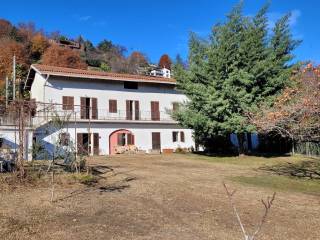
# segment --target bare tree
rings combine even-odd
[[[256,225],[255,230],[251,235],[247,232],[243,224],[237,209],[234,202],[233,197],[236,191],[236,190],[231,191],[230,192],[225,183],[223,183],[224,189],[225,187],[226,192],[234,213],[238,222],[244,237],[244,240],[253,240],[257,239],[257,235],[259,234],[262,228],[262,227],[266,221],[268,215],[276,195],[276,193],[273,194],[272,197],[267,196],[267,200],[261,200],[261,201],[264,207],[264,213],[259,223]]]
[[[292,143],[297,142],[320,142],[320,67],[315,68],[310,64],[295,74],[292,78],[292,86],[287,87],[277,99],[272,107],[268,106],[260,106],[259,111],[248,115],[249,121],[257,127],[258,131],[268,133],[273,132],[285,137],[292,139]]]

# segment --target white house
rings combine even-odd
[[[38,103],[37,112],[33,119],[33,142],[41,142],[47,151],[53,155],[57,139],[74,142],[80,152],[103,155],[117,153],[132,147],[136,151],[151,152],[173,151],[178,148],[194,149],[194,141],[192,135],[192,130],[181,127],[176,121],[171,118],[171,114],[179,104],[187,100],[186,96],[176,90],[176,81],[171,78],[122,74],[48,66],[35,64],[31,66],[24,90],[30,91],[30,97]],[[53,120],[57,116],[61,119],[68,119],[67,123],[61,129],[56,127]]]
[[[156,68],[151,71],[150,70],[150,75],[153,76],[160,76],[168,78],[171,78],[171,73],[170,69],[164,68],[160,68],[158,67]]]

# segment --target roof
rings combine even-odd
[[[31,65],[26,84],[26,88],[30,88],[32,84],[34,77],[35,72],[38,72],[40,74],[56,76],[60,76],[74,78],[96,79],[103,80],[127,81],[156,83],[163,84],[171,84],[176,85],[176,80],[172,78],[157,77],[153,76],[141,75],[127,74],[107,72],[88,70],[77,69],[53,66],[38,64]]]

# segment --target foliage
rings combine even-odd
[[[63,67],[75,68],[80,69],[85,69],[88,67],[87,66],[83,61],[80,56],[79,53],[67,48],[63,48],[56,45],[52,45],[45,51],[42,57],[42,63],[48,65]]]
[[[195,140],[202,144],[210,146],[210,140],[216,136],[227,136],[232,133],[237,133],[240,146],[239,152],[244,152],[242,143],[245,132],[255,131],[254,125],[248,122],[247,113],[257,110],[260,103],[271,104],[274,99],[288,83],[291,71],[296,66],[288,64],[293,57],[291,53],[299,42],[292,39],[289,27],[289,15],[285,15],[276,23],[271,35],[268,33],[267,16],[268,5],[264,6],[254,17],[244,16],[242,12],[242,3],[240,3],[228,14],[226,23],[214,25],[209,39],[201,39],[191,32],[189,43],[189,67],[186,71],[181,65],[175,66],[174,73],[178,83],[178,87],[188,96],[189,100],[174,116],[183,125],[195,130]]]
[[[111,67],[104,62],[103,61],[100,65],[100,69],[103,71],[110,72],[111,71]]]
[[[38,33],[32,37],[31,42],[32,46],[31,47],[31,53],[34,59],[40,59],[40,58],[45,51],[49,46],[49,43],[46,37],[40,33]]]
[[[4,79],[6,75],[7,76],[9,77],[11,76],[12,68],[13,55],[17,56],[16,57],[16,62],[20,64],[22,68],[27,69],[28,67],[29,61],[27,57],[28,54],[26,50],[24,45],[15,41],[11,39],[6,38],[2,38],[1,40],[0,38],[0,79]],[[18,79],[24,77],[22,76],[16,75]]]
[[[167,55],[169,54],[164,54],[160,57],[159,61],[158,66],[162,68],[172,69],[171,68],[171,66],[172,62],[169,56]]]
[[[292,84],[284,89],[281,95],[278,96],[273,106],[262,105],[259,112],[252,113],[250,120],[260,131],[269,132],[271,131],[276,132],[285,137],[289,137],[297,142],[305,142],[307,141],[320,143],[320,72],[319,67],[315,68],[309,64],[308,66],[302,69],[294,75],[291,79]]]
[[[3,95],[4,82],[6,75],[11,77],[12,69],[12,63],[13,55],[16,55],[17,63],[20,67],[20,71],[21,75],[17,75],[21,80],[25,79],[30,64],[37,62],[58,66],[85,69],[88,65],[92,67],[99,68],[104,71],[108,71],[134,74],[139,73],[139,68],[149,65],[147,57],[139,52],[134,52],[128,57],[125,56],[127,49],[123,46],[115,44],[111,41],[106,39],[103,40],[95,46],[91,41],[79,36],[76,40],[72,40],[67,37],[62,35],[57,31],[46,34],[41,30],[37,30],[34,23],[30,22],[14,25],[4,19],[0,19],[0,96]],[[61,44],[66,44],[68,43],[79,43],[80,48],[76,48],[71,51],[68,46],[61,48],[57,47]]]
[[[112,42],[108,40],[105,39],[103,40],[97,45],[97,49],[102,51],[103,52],[108,52],[112,50],[113,46]]]

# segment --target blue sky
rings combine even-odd
[[[209,0],[167,0],[155,1],[139,0],[131,1],[127,0],[117,1],[80,0],[30,1],[3,1],[0,6],[0,18],[5,18],[15,23],[31,21],[36,23],[37,28],[43,28],[47,33],[58,30],[64,35],[74,38],[81,35],[90,40],[95,44],[105,38],[127,47],[129,52],[135,50],[141,51],[147,55],[151,61],[156,62],[163,53],[167,53],[174,58],[179,52],[185,59],[188,51],[188,35],[191,30],[202,36],[207,36],[211,28],[215,23],[224,21],[225,16],[238,1],[234,0],[217,1]],[[295,52],[296,60],[310,60],[316,63],[320,63],[320,29],[319,25],[320,19],[320,1],[314,0],[273,0],[269,12],[270,24],[274,23],[280,16],[288,12],[292,12],[291,26],[294,36],[304,41]],[[267,1],[263,0],[244,0],[245,6],[244,11],[246,15],[253,15]]]

